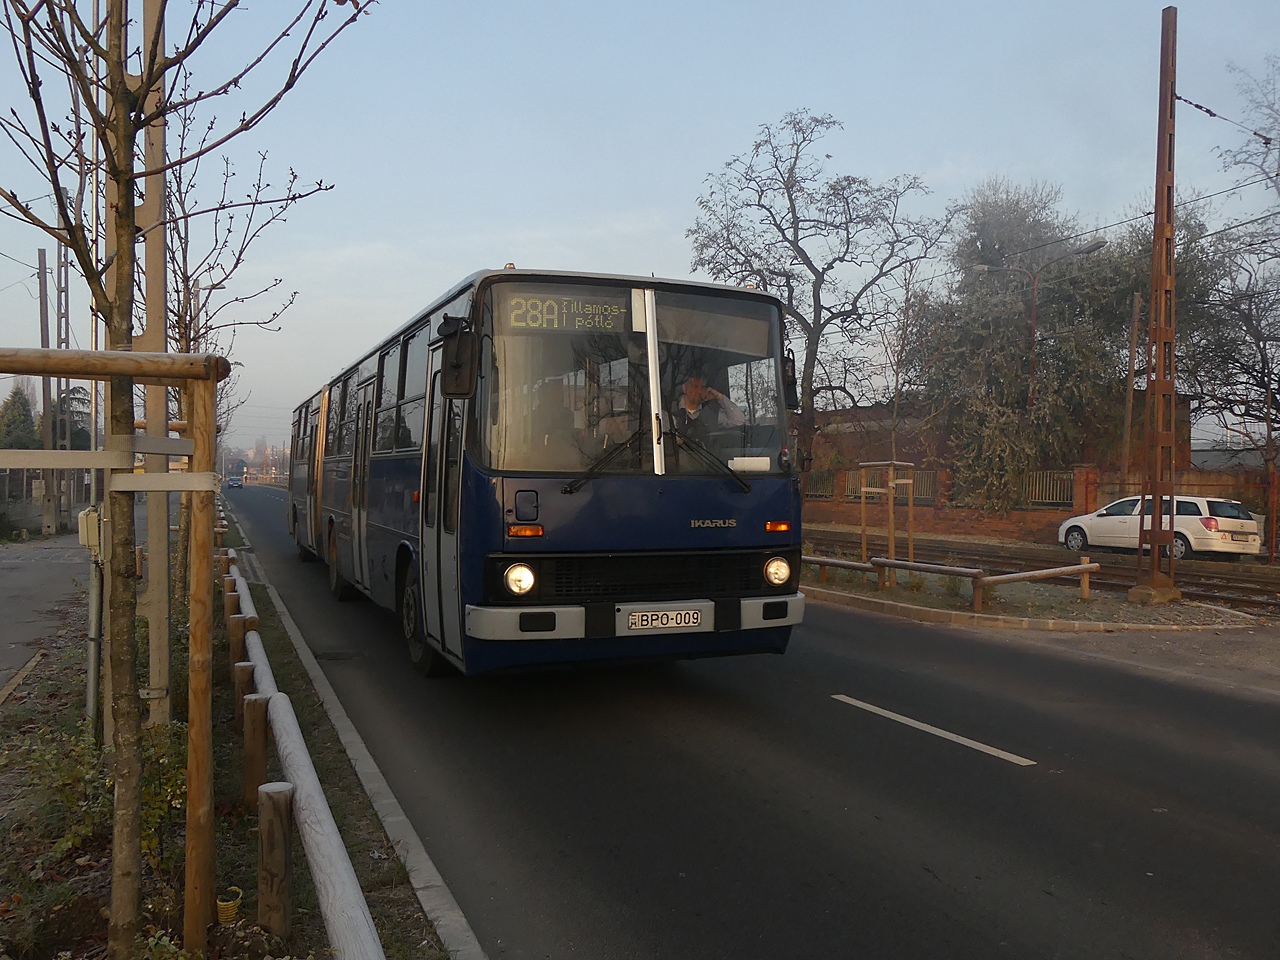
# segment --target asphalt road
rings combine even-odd
[[[297,563],[284,524],[284,492],[251,486],[228,494],[267,576],[273,581],[491,958],[502,958],[1052,958],[1279,957],[1280,953],[1280,700],[1156,678],[1037,648],[812,604],[786,655],[492,678],[425,680],[408,669],[391,615],[364,600],[340,604],[328,597],[324,565]]]

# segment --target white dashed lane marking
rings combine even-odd
[[[1036,762],[922,722],[904,716],[844,695],[836,694],[832,698],[872,713],[951,741],[1021,766],[1035,765]]]

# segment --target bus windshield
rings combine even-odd
[[[767,303],[732,298],[658,291],[655,295],[661,394],[673,441],[663,443],[667,473],[706,473],[707,465],[687,448],[698,444],[738,472],[777,472],[784,433],[775,340],[776,309]]]
[[[595,466],[604,474],[654,474],[653,445],[649,435],[619,455],[607,456],[612,448],[652,428],[650,377],[656,376],[662,409],[664,473],[709,474],[707,452],[740,473],[779,472],[784,425],[777,362],[777,312],[769,303],[736,297],[656,291],[648,309],[656,309],[656,337],[644,316],[646,293],[629,287],[512,281],[495,283],[485,292],[480,386],[477,392],[478,453],[489,468],[506,471],[579,472]],[[656,363],[651,363],[648,343],[657,342]],[[693,454],[686,444],[703,448]]]
[[[582,471],[650,422],[645,334],[633,332],[631,290],[627,288],[526,283],[498,283],[486,292],[481,386],[478,391],[481,446],[490,467],[501,470],[573,472]],[[648,444],[633,444],[633,450],[609,460],[606,473],[652,472],[652,454]]]

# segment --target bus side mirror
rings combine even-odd
[[[458,330],[444,337],[443,346],[443,358],[441,382],[441,393],[446,399],[466,399],[472,397],[476,387],[478,352],[478,339],[476,334],[469,330]]]
[[[801,409],[797,385],[794,354],[788,352],[782,362],[782,368],[784,403],[787,409],[794,413],[799,413]]]

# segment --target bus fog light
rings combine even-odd
[[[523,563],[516,563],[506,569],[504,576],[505,587],[512,595],[523,596],[531,591],[535,582],[535,576],[531,567]]]
[[[789,563],[784,558],[776,557],[771,559],[765,564],[764,573],[766,581],[773,586],[780,586],[784,584],[790,579],[791,571]]]

